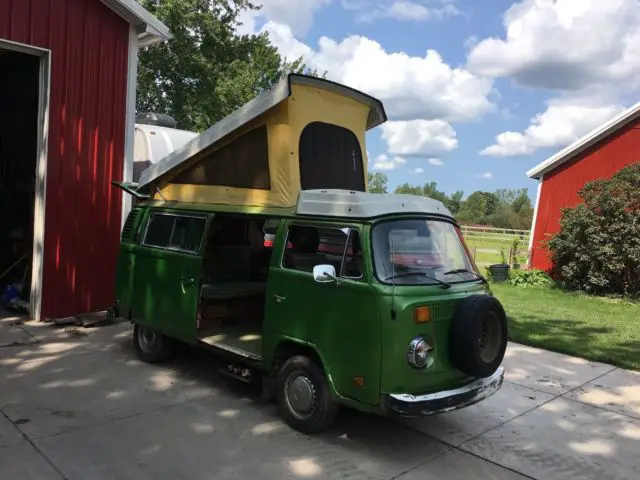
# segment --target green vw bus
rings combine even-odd
[[[495,393],[502,386],[504,370],[501,365],[507,344],[506,314],[473,262],[455,219],[442,203],[425,197],[344,190],[300,190],[295,207],[252,207],[226,204],[194,203],[148,199],[134,206],[123,228],[117,278],[117,313],[134,323],[134,346],[142,361],[159,362],[169,357],[176,342],[199,345],[218,354],[224,372],[243,381],[262,381],[263,397],[277,399],[279,413],[290,426],[305,433],[321,432],[333,424],[340,405],[369,412],[408,417],[446,412],[473,404]]]

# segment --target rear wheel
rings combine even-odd
[[[172,339],[148,327],[135,324],[134,329],[134,347],[139,358],[144,361],[150,363],[159,363],[169,358],[173,352],[174,343]]]
[[[287,360],[278,373],[276,384],[276,389],[278,408],[280,414],[289,426],[303,433],[311,434],[323,432],[332,426],[336,419],[338,411],[338,404],[333,400],[326,377],[322,369],[310,358],[303,356],[294,356]]]
[[[467,375],[483,378],[491,376],[498,368],[503,360],[507,344],[507,324],[506,315],[502,306],[498,300],[488,295],[473,295],[463,300],[459,306],[452,324],[450,339],[451,364]]]

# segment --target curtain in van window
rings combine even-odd
[[[320,189],[345,189],[359,191],[365,191],[365,175],[362,154],[359,142],[355,134],[349,130],[339,126],[321,122],[312,122],[304,128],[300,138],[299,153],[301,190]]]

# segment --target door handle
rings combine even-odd
[[[282,303],[286,298],[283,296],[279,296],[281,295],[274,294],[273,297],[277,303]]]
[[[195,279],[192,277],[181,277],[181,281],[184,286],[193,286],[195,283]]]

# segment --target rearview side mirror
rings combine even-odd
[[[313,271],[313,276],[315,281],[319,283],[326,283],[335,282],[337,279],[336,271],[334,266],[325,264],[314,266]]]

